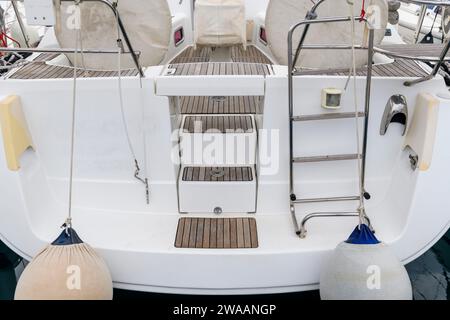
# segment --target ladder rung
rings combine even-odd
[[[335,161],[354,160],[361,159],[361,155],[357,154],[343,154],[341,155],[331,155],[321,156],[303,157],[299,157],[293,158],[293,162],[296,163],[305,163],[316,162]]]
[[[306,121],[325,120],[340,119],[355,118],[355,113],[353,112],[346,112],[344,113],[332,113],[320,114],[312,115],[296,116],[292,117],[292,121]],[[365,117],[365,113],[363,112],[359,112],[357,117]]]
[[[291,203],[298,204],[316,203],[323,202],[337,202],[352,201],[356,201],[360,200],[360,196],[351,196],[347,197],[336,197],[320,198],[300,199],[298,199],[294,201]]]

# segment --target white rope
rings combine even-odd
[[[84,72],[90,73],[87,70],[85,62],[85,59],[83,45],[82,37],[83,31],[82,32],[83,25],[81,22],[82,16],[80,10],[79,14],[80,14],[79,36],[80,53],[81,59],[81,64],[83,68]],[[81,8],[80,9],[81,11]]]
[[[143,178],[140,176],[141,168],[137,159],[136,153],[134,149],[132,141],[130,136],[129,129],[126,119],[124,104],[123,94],[122,77],[122,52],[123,48],[122,45],[121,32],[119,22],[119,17],[117,14],[116,19],[116,24],[118,35],[118,79],[119,101],[122,122],[128,146],[131,156],[134,160],[135,172],[134,177],[141,182],[146,186],[146,195],[147,205],[149,202],[149,191],[148,178],[146,177]],[[117,0],[115,5],[118,6],[118,0]],[[144,142],[144,150],[145,148],[145,140]],[[145,149],[143,153],[146,153]]]
[[[354,9],[354,2],[351,0],[346,0],[349,6],[351,21],[351,30],[352,50],[352,64],[350,72],[353,78],[353,90],[354,108],[355,114],[356,136],[356,140],[358,159],[357,163],[358,165],[359,189],[359,206],[358,210],[359,214],[360,225],[364,223],[365,218],[364,201],[364,187],[362,184],[362,166],[361,162],[362,160],[359,156],[361,153],[361,145],[360,147],[361,140],[361,136],[359,126],[359,119],[358,102],[357,93],[356,54],[356,37],[355,30]]]
[[[119,101],[121,113],[122,122],[124,129],[129,149],[130,152],[133,159],[136,159],[136,155],[133,147],[129,133],[129,130],[124,109],[123,91],[122,84],[122,79],[121,75],[122,71],[121,63],[122,55],[122,49],[118,47],[118,79]]]
[[[81,33],[79,28],[76,28],[75,35],[75,47],[73,69],[73,83],[72,106],[71,141],[70,160],[69,183],[69,193],[68,212],[68,216],[66,222],[64,226],[67,229],[72,227],[72,212],[73,190],[73,185],[74,163],[75,139],[76,110],[77,98],[76,94],[77,90],[77,82],[78,60],[78,52],[79,42],[81,42]]]

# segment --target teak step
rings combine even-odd
[[[180,110],[181,114],[256,114],[261,112],[260,103],[262,98],[258,96],[183,96],[179,98]]]
[[[208,132],[223,133],[230,133],[245,132],[249,133],[253,132],[253,122],[251,116],[233,116],[229,115],[221,116],[215,115],[213,116],[209,115],[207,116],[186,116],[184,122],[183,131],[186,133],[204,133]]]
[[[255,218],[181,218],[179,220],[174,247],[179,248],[202,249],[243,249],[258,248],[259,244],[258,241],[257,224]]]
[[[251,167],[185,167],[183,173],[182,180],[185,181],[212,182],[223,181],[221,182],[253,181],[253,173]]]
[[[179,200],[179,206],[180,212],[189,213],[214,213],[218,214],[225,213],[252,213],[256,211],[256,176],[254,166],[216,167],[205,167],[183,166],[178,180]]]

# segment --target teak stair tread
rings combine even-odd
[[[175,248],[196,249],[250,249],[259,247],[256,218],[180,218],[178,224],[175,242]]]

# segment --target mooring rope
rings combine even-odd
[[[137,158],[135,150],[132,143],[126,118],[123,95],[122,78],[122,58],[123,44],[122,40],[120,27],[119,22],[119,16],[117,13],[116,18],[116,24],[118,35],[117,41],[118,49],[118,79],[119,101],[122,122],[127,141],[128,147],[132,158],[134,162],[135,170],[134,177],[145,185],[146,189],[146,199],[148,205],[149,203],[149,186],[147,177],[141,177],[141,167]],[[118,0],[114,4],[117,11],[118,5]],[[145,141],[144,146],[145,148]]]
[[[68,212],[68,216],[64,225],[63,226],[67,229],[72,227],[72,218],[73,186],[74,164],[75,142],[75,128],[76,120],[77,90],[77,83],[78,61],[78,50],[81,40],[81,15],[79,21],[80,25],[75,27],[75,46],[73,68],[72,108],[71,139],[70,161],[69,180],[69,189]],[[77,15],[79,12],[79,0],[74,3],[77,7]]]

